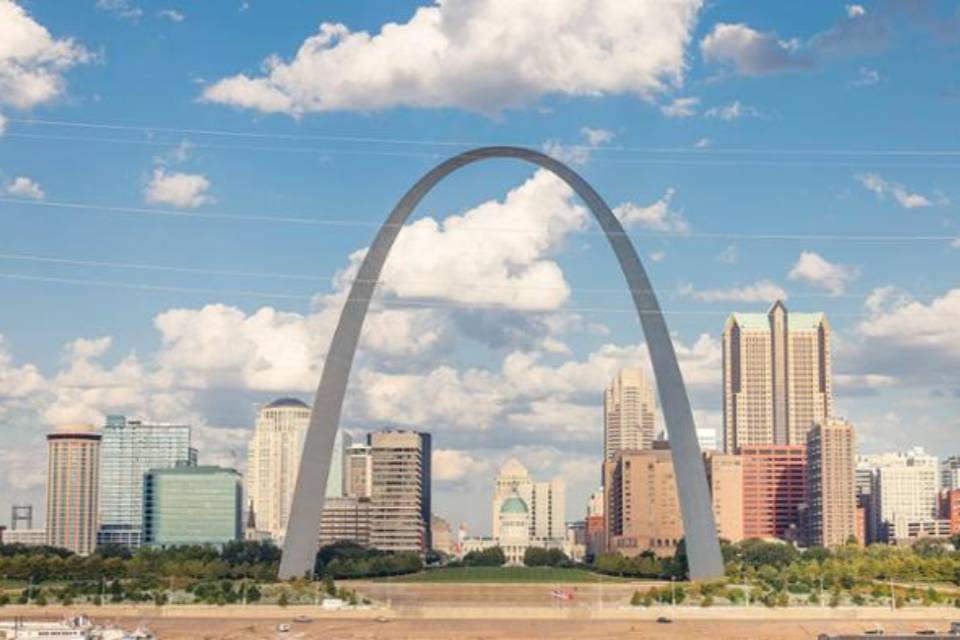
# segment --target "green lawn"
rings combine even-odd
[[[522,567],[457,567],[429,569],[424,572],[391,578],[388,580],[399,582],[452,583],[554,583],[560,584],[573,583],[621,582],[626,579],[610,576],[606,576],[578,568]],[[388,579],[381,577],[381,581]]]

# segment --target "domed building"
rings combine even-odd
[[[521,497],[515,493],[505,499],[502,503],[498,514],[499,544],[506,558],[507,565],[522,565],[525,553],[530,543],[530,513],[527,505]]]

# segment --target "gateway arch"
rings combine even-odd
[[[586,204],[604,232],[617,257],[631,293],[649,351],[670,443],[685,534],[687,554],[691,579],[722,577],[724,570],[707,481],[689,401],[670,335],[647,275],[630,240],[617,218],[596,191],[570,167],[540,152],[518,147],[492,146],[468,151],[446,160],[427,173],[403,196],[379,231],[365,257],[350,290],[333,337],[313,405],[313,410],[305,442],[279,570],[280,579],[301,577],[313,571],[335,435],[339,425],[346,387],[364,320],[384,264],[403,225],[423,197],[446,176],[469,164],[493,158],[519,159],[549,170],[570,186]]]

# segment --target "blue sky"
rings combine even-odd
[[[0,430],[0,514],[15,500],[42,504],[45,432],[56,421],[99,420],[105,412],[192,422],[206,461],[240,465],[256,405],[281,393],[310,399],[356,256],[405,189],[442,158],[476,144],[519,144],[545,150],[575,165],[627,223],[666,308],[701,426],[720,426],[720,330],[730,311],[762,310],[779,294],[793,310],[825,310],[834,329],[835,406],[857,426],[864,451],[922,445],[941,456],[953,454],[960,402],[960,287],[956,286],[960,153],[960,9],[957,2],[767,3],[686,0],[634,3],[552,0],[535,6],[495,0],[204,3],[95,0],[67,3],[0,0],[0,55]],[[364,335],[343,422],[353,430],[396,424],[434,432],[438,514],[487,531],[493,469],[509,455],[519,456],[539,476],[563,475],[570,485],[568,517],[577,518],[599,475],[600,392],[617,367],[645,363],[642,339],[613,257],[575,199],[553,179],[511,162],[492,162],[457,173],[428,196],[401,241]],[[524,228],[521,241],[495,229]]]

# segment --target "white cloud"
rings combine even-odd
[[[855,4],[850,5],[846,5],[845,8],[848,17],[853,18],[864,16],[866,13],[866,9],[861,5]]]
[[[785,300],[788,296],[783,288],[768,280],[760,280],[750,285],[724,289],[702,290],[694,289],[691,284],[680,288],[682,294],[697,300],[708,302],[741,302],[745,303],[766,302],[772,302],[778,300]]]
[[[182,12],[172,9],[166,9],[158,12],[157,15],[161,17],[177,23],[184,21],[185,16]]]
[[[744,104],[737,100],[727,105],[711,107],[704,112],[705,117],[716,118],[726,121],[731,121],[746,117],[761,117],[763,114],[757,109],[751,106]]]
[[[683,97],[679,98],[675,98],[671,103],[659,106],[662,114],[670,118],[683,118],[696,115],[700,100],[698,97]]]
[[[54,39],[46,28],[37,22],[21,7],[11,0],[0,0],[0,103],[23,109],[50,102],[62,94],[65,88],[64,73],[74,66],[92,61],[93,57],[87,50],[72,39]]]
[[[451,216],[440,222],[432,218],[423,218],[402,228],[382,275],[381,291],[401,298],[438,299],[467,304],[499,306],[525,310],[559,308],[568,298],[571,291],[559,265],[547,256],[563,243],[570,232],[585,228],[588,213],[575,199],[571,189],[551,173],[539,169],[530,179],[508,193],[504,199],[488,201],[460,215]],[[347,280],[356,272],[366,249],[351,255],[351,265],[344,276]],[[480,241],[479,233],[496,235],[492,241]],[[508,234],[504,230],[518,230]]]
[[[855,178],[868,190],[872,192],[881,200],[890,195],[902,207],[908,209],[931,207],[934,203],[930,199],[918,193],[911,192],[902,184],[886,180],[877,174],[869,173],[856,175]]]
[[[431,468],[433,480],[441,482],[455,482],[488,474],[492,468],[489,460],[480,460],[474,457],[471,453],[459,450],[449,449],[435,449],[432,454],[432,463]]]
[[[681,83],[685,69],[684,51],[693,30],[702,0],[672,0],[668,2],[623,2],[619,0],[572,0],[565,2],[505,2],[501,0],[447,0],[419,8],[407,22],[385,24],[379,33],[353,32],[343,24],[322,23],[317,33],[306,39],[289,62],[274,54],[263,63],[262,75],[237,75],[219,80],[202,93],[205,101],[299,116],[307,113],[340,110],[374,111],[399,106],[438,108],[451,107],[490,113],[528,104],[545,95],[598,96],[609,94],[634,94],[646,100]]]
[[[649,257],[652,262],[657,263],[661,262],[665,259],[667,255],[665,251],[657,251],[650,254]]]
[[[13,356],[9,351],[2,335],[0,335],[0,401],[16,398],[23,398],[41,391],[45,386],[45,380],[37,368],[33,365],[16,366],[13,361]]]
[[[951,247],[960,249],[960,238],[957,238],[952,241],[951,246]]]
[[[731,244],[726,247],[717,257],[717,260],[726,264],[733,264],[737,263],[739,259],[738,250],[735,245]]]
[[[30,178],[23,176],[18,176],[3,186],[4,193],[18,197],[39,200],[44,199],[45,194],[40,185]]]
[[[557,140],[548,140],[543,146],[543,152],[565,163],[576,165],[585,165],[590,161],[593,151],[602,145],[612,141],[615,136],[614,132],[604,129],[581,127],[580,134],[584,140],[583,144],[566,145]]]
[[[143,14],[143,10],[131,3],[130,0],[97,0],[96,7],[101,10],[106,11],[121,19],[129,20],[135,22],[141,18]]]
[[[789,279],[807,282],[809,284],[826,290],[833,295],[842,295],[848,283],[859,276],[858,270],[852,267],[831,263],[816,253],[804,251],[801,255],[788,274]]]
[[[682,212],[671,208],[671,202],[675,194],[675,190],[669,187],[662,198],[651,204],[646,206],[631,202],[624,203],[614,207],[613,212],[626,228],[646,228],[677,233],[687,233],[690,227]]]
[[[702,137],[695,142],[693,146],[698,149],[705,149],[711,147],[713,143],[711,139],[706,137]]]
[[[859,68],[857,78],[849,82],[847,86],[856,87],[863,87],[877,85],[881,80],[880,74],[877,70],[864,67]]]
[[[152,177],[144,192],[146,202],[154,204],[167,204],[181,208],[195,208],[212,201],[212,197],[208,193],[211,183],[204,175],[176,172],[169,172],[160,166],[154,169]]]
[[[7,124],[7,120],[5,116],[1,113],[0,114],[0,136],[1,136],[5,133]]]
[[[808,66],[810,62],[799,50],[799,43],[795,40],[782,40],[776,34],[760,32],[744,24],[717,23],[713,29],[700,43],[701,52],[705,61],[729,65],[740,75],[755,76],[766,75]]]

